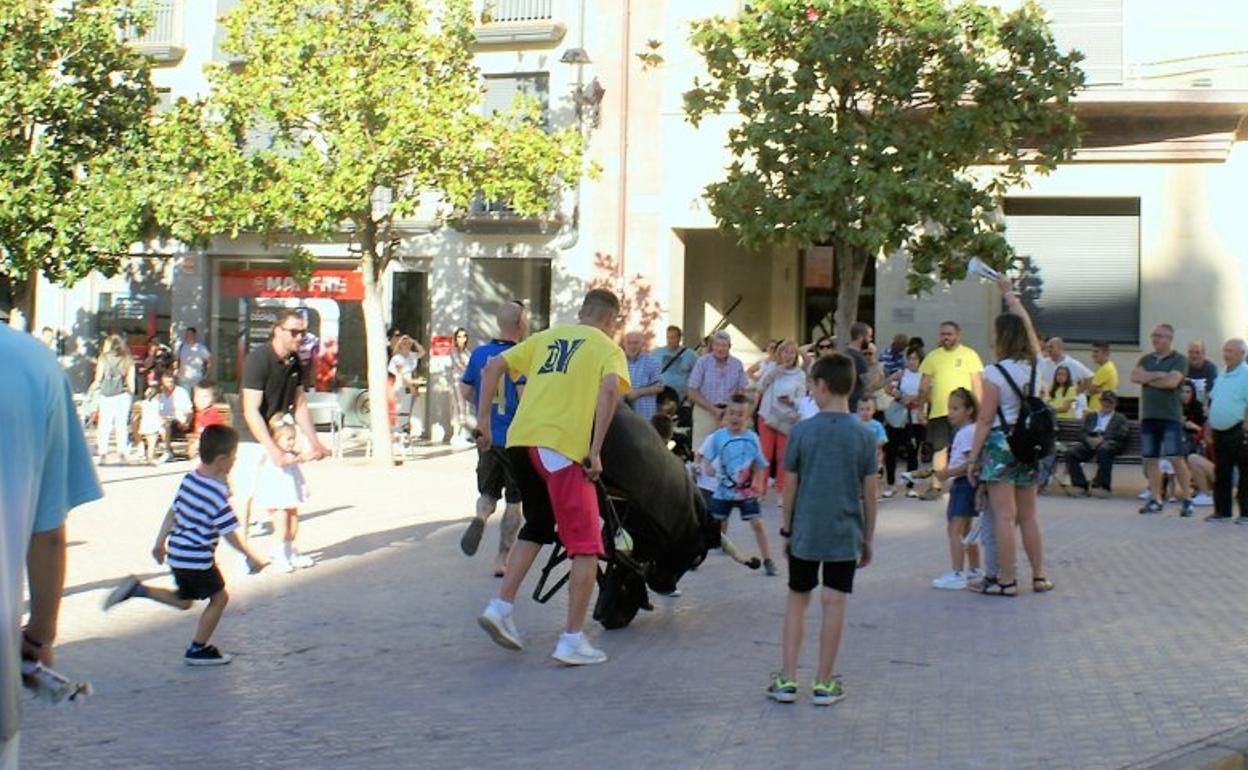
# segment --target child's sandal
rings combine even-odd
[[[1017,580],[1007,583],[1002,583],[995,579],[988,579],[984,583],[980,590],[982,594],[994,596],[1017,597],[1019,594]]]
[[[1038,593],[1048,592],[1054,590],[1055,586],[1047,577],[1041,577],[1033,577],[1033,592]]]

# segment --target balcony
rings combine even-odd
[[[459,232],[487,234],[546,234],[556,230],[563,224],[563,216],[555,212],[543,217],[521,217],[504,201],[488,201],[479,196],[470,203],[468,210],[452,223]]]
[[[478,23],[474,31],[478,45],[486,46],[508,46],[557,43],[565,35],[566,27],[557,17],[556,8],[557,0],[481,0],[477,17]]]
[[[145,33],[128,35],[128,41],[132,48],[158,62],[175,63],[180,60],[186,51],[182,33],[183,27],[183,0],[158,0],[152,3],[152,16],[150,24]]]

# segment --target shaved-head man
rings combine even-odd
[[[478,549],[486,521],[495,510],[499,499],[506,499],[499,537],[499,546],[494,565],[495,577],[504,577],[508,557],[522,522],[521,493],[505,453],[506,435],[517,408],[522,384],[506,376],[495,399],[495,410],[491,425],[493,444],[489,450],[478,450],[477,485],[479,494],[474,517],[461,539],[461,548],[466,555],[474,555]],[[526,335],[528,325],[527,310],[518,300],[499,304],[495,314],[499,332],[498,337],[477,347],[471,355],[460,384],[464,397],[472,404],[478,404],[482,370],[491,359],[513,346]]]
[[[1188,379],[1192,380],[1197,396],[1202,402],[1207,404],[1211,390],[1218,376],[1218,368],[1212,361],[1208,360],[1206,348],[1204,342],[1199,340],[1190,341],[1187,348],[1188,369],[1187,373]]]
[[[1248,450],[1246,443],[1245,426],[1248,414],[1248,345],[1242,337],[1226,340],[1221,351],[1226,368],[1213,385],[1210,395],[1209,423],[1212,430],[1215,456],[1214,511],[1206,520],[1229,520],[1232,516],[1232,490],[1235,472],[1238,472],[1239,525],[1248,523]]]

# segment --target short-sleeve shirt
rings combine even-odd
[[[1218,367],[1210,361],[1206,360],[1199,368],[1189,363],[1186,377],[1193,382],[1197,398],[1203,402],[1207,402],[1211,390],[1215,383],[1218,376]]]
[[[238,522],[228,502],[229,490],[225,483],[201,474],[196,470],[185,475],[173,501],[174,521],[166,542],[168,565],[173,568],[196,570],[208,570],[214,565],[214,553],[220,537],[236,529]]]
[[[1116,391],[1119,384],[1119,375],[1115,364],[1111,361],[1107,361],[1092,374],[1092,384],[1100,389],[1098,393],[1091,395],[1088,400],[1088,409],[1095,412],[1099,412],[1101,407],[1100,393],[1107,391]]]
[[[498,389],[494,396],[491,418],[491,437],[494,444],[503,448],[506,444],[508,430],[514,418],[519,401],[518,384],[523,385],[523,378],[518,382],[505,373]],[[473,388],[473,407],[474,413],[480,397],[481,375],[488,361],[515,346],[515,342],[495,339],[475,347],[468,359],[460,382]]]
[[[189,386],[196,384],[204,379],[206,365],[212,356],[209,350],[204,344],[198,342],[189,345],[184,343],[179,350],[178,382],[184,385]]]
[[[20,621],[27,550],[32,533],[59,529],[70,509],[103,496],[72,399],[71,385],[52,352],[35,338],[0,322],[0,394],[0,436],[0,630],[0,729],[0,744],[17,733],[20,682],[18,629]]]
[[[629,373],[629,378],[633,388],[644,388],[660,383],[659,369],[654,359],[645,353],[641,353],[634,359],[626,360]],[[656,410],[657,397],[653,394],[636,398],[631,403],[633,410],[643,417],[648,419],[653,416]]]
[[[872,419],[863,423],[864,427],[871,431],[872,435],[875,440],[877,446],[882,446],[888,442],[887,433],[884,425],[877,420]]]
[[[798,485],[790,530],[790,552],[797,558],[812,561],[856,561],[861,554],[864,535],[864,523],[861,499],[863,479],[878,472],[877,448],[873,433],[853,414],[823,411],[795,425],[789,436],[784,461],[785,470],[798,475]]]
[[[1093,373],[1086,365],[1067,354],[1059,363],[1046,356],[1042,357],[1038,362],[1038,378],[1046,388],[1051,388],[1058,367],[1066,367],[1071,376],[1072,383],[1076,383],[1093,377]]]
[[[660,378],[664,385],[673,389],[682,400],[685,396],[689,378],[698,357],[692,350],[682,347],[674,351],[667,347],[662,347],[651,354],[660,372]]]
[[[1182,422],[1183,417],[1181,397],[1181,388],[1165,389],[1144,385],[1142,389],[1141,406],[1141,419],[1152,419]],[[1167,357],[1159,359],[1155,354],[1146,354],[1139,359],[1138,366],[1148,372],[1181,372],[1185,377],[1187,373],[1187,358],[1173,350]]]
[[[688,381],[688,388],[698,390],[702,397],[714,404],[727,403],[731,396],[735,393],[744,391],[748,386],[748,379],[741,361],[730,354],[723,363],[716,360],[713,353],[708,353],[698,358],[694,365]]]
[[[241,389],[262,391],[260,414],[266,424],[273,416],[293,412],[298,391],[303,381],[303,368],[298,354],[293,354],[282,360],[274,352],[271,345],[266,343],[249,352],[244,361]]]
[[[199,435],[208,427],[215,425],[220,425],[224,424],[224,420],[220,410],[215,404],[204,409],[195,411],[194,424],[194,432]]]
[[[969,462],[972,453],[974,432],[974,422],[963,425],[958,429],[950,445],[948,464],[950,468],[964,465]]]
[[[551,449],[574,461],[587,457],[590,447],[598,394],[603,379],[612,374],[618,378],[621,393],[630,388],[630,380],[623,350],[600,330],[587,324],[556,326],[534,335],[501,354],[513,379],[525,378],[525,397],[521,400],[507,435],[506,446],[543,447]]]
[[[1214,384],[1211,395],[1209,415],[1209,421],[1212,428],[1220,431],[1229,430],[1244,420],[1245,412],[1248,408],[1248,364],[1241,363],[1237,367],[1222,374]]]
[[[864,355],[858,350],[848,347],[844,352],[853,360],[855,371],[855,386],[849,397],[849,409],[851,413],[856,411],[858,403],[862,398],[865,391],[866,382],[870,373],[870,368]]]
[[[953,391],[959,388],[972,389],[972,376],[984,371],[981,359],[974,350],[964,345],[959,345],[951,350],[939,347],[927,355],[919,369],[922,374],[931,377],[930,406],[929,418],[947,417],[948,400]]]
[[[193,404],[185,388],[174,387],[171,393],[160,392],[157,396],[157,402],[161,418],[173,420],[180,423],[186,422],[193,412]]]
[[[753,488],[752,481],[756,472],[767,467],[768,463],[762,452],[758,435],[747,429],[733,435],[727,428],[719,428],[704,440],[700,452],[707,461],[715,464],[717,471],[717,485],[713,495],[717,500],[744,500],[759,497],[759,491]]]
[[[1033,368],[1031,363],[1012,359],[1004,359],[984,369],[984,381],[997,387],[999,413],[994,419],[993,425],[1000,428],[1008,428],[1017,422],[1022,400],[997,366],[1003,367],[1018,390],[1024,394],[1039,396],[1043,388],[1038,376],[1031,390]],[[1000,421],[1004,415],[1004,424]]]

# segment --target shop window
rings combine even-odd
[[[146,287],[140,290],[99,293],[96,318],[97,338],[105,335],[119,334],[124,338],[136,357],[145,355],[148,339],[154,336],[168,344],[170,340],[171,318],[171,293],[167,287]]]
[[[1042,337],[1059,336],[1069,342],[1090,343],[1097,340],[1134,346],[1139,344],[1140,308],[1140,246],[1139,225],[1140,203],[1138,198],[1016,198],[1005,201],[1006,236],[1022,264],[1022,293]]]
[[[547,328],[549,324],[551,283],[551,262],[544,259],[506,259],[491,258],[471,260],[471,276],[468,329],[471,345],[497,336],[495,312],[499,304],[511,300],[518,300],[524,303],[529,313],[531,332]]]

